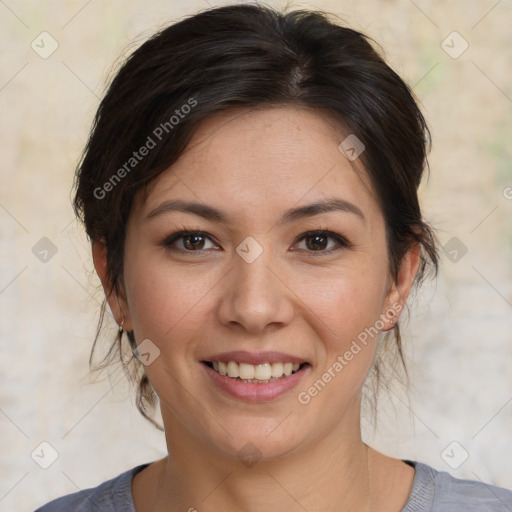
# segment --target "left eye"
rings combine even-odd
[[[309,252],[330,252],[338,246],[346,248],[350,247],[349,242],[341,236],[329,231],[313,231],[303,234],[297,241],[300,242],[305,241],[306,249]],[[329,245],[329,238],[335,242],[330,246]]]

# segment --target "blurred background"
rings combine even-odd
[[[164,435],[139,416],[130,390],[119,368],[97,381],[88,375],[88,362],[102,296],[82,228],[75,222],[70,203],[73,173],[112,66],[161,26],[219,3],[213,0],[122,1],[92,0],[26,1],[0,0],[0,237],[0,345],[0,511],[32,510],[55,497],[96,485],[136,465],[162,458],[166,452]],[[347,24],[370,35],[382,45],[387,60],[414,90],[432,131],[431,174],[421,189],[425,217],[433,224],[443,248],[441,270],[437,282],[427,282],[410,305],[410,318],[403,332],[412,387],[407,395],[398,388],[380,396],[376,429],[364,422],[364,438],[379,450],[396,457],[422,461],[451,474],[512,488],[512,146],[512,0],[370,0],[364,1],[334,0],[310,2],[288,2],[293,7],[326,9],[342,17]],[[107,316],[103,347],[114,336],[116,324]],[[270,1],[270,5],[283,6],[284,2]]]

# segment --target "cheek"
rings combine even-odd
[[[204,273],[198,274],[191,268],[173,268],[162,259],[152,258],[142,252],[132,253],[131,257],[126,259],[125,268],[125,282],[131,318],[137,341],[148,338],[158,345],[163,345],[164,341],[185,337],[188,330],[192,331],[198,324],[198,315],[201,310],[201,301],[214,284],[213,279]]]
[[[316,325],[322,326],[326,336],[322,337],[335,347],[343,348],[344,344],[367,327],[374,325],[382,311],[384,303],[386,286],[385,266],[373,264],[366,258],[361,263],[340,268],[335,271],[322,274],[317,271],[309,277],[305,274],[296,283],[297,294],[303,299],[306,309],[310,311],[313,318],[317,317]]]
[[[339,405],[328,414],[335,420],[353,398],[357,396],[369,372],[375,357],[381,326],[377,324],[382,313],[386,288],[385,265],[364,257],[360,263],[348,266],[331,275],[326,275],[321,279],[305,279],[300,295],[305,297],[306,310],[311,311],[310,324],[316,326],[318,338],[322,340],[322,346],[317,349],[318,367],[307,387],[300,390],[299,401],[303,404],[315,402],[312,409],[319,414],[326,414],[325,403],[334,403]],[[305,282],[314,283],[314,286],[306,286]]]
[[[300,404],[307,405],[303,412],[311,413],[312,417],[322,417],[326,427],[338,421],[340,415],[358,395],[374,362],[380,331],[377,324],[382,311],[385,283],[381,275],[379,280],[371,271],[361,273],[354,269],[340,277],[326,279],[322,286],[309,291],[306,308],[312,312],[309,323],[316,326],[318,338],[322,340],[322,345],[318,346],[317,355],[318,366],[309,382],[299,390],[297,398]]]

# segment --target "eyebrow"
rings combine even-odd
[[[354,214],[359,217],[363,222],[367,222],[361,209],[354,204],[346,200],[338,198],[328,198],[310,204],[290,209],[283,213],[277,224],[281,225],[293,222],[299,219],[333,211],[340,211]],[[175,211],[197,215],[207,220],[220,223],[230,223],[230,217],[224,212],[214,207],[202,203],[179,200],[167,200],[162,203],[151,211],[146,217],[147,220],[151,219],[162,214]]]

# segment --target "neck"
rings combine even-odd
[[[235,457],[224,454],[202,443],[185,432],[180,432],[178,425],[168,418],[166,432],[169,456],[160,461],[158,480],[155,484],[154,495],[158,497],[150,509],[156,512],[198,511],[205,512],[222,510],[227,512],[244,510],[258,512],[268,510],[270,503],[274,512],[288,512],[292,510],[356,510],[363,512],[372,510],[370,481],[372,458],[361,438],[359,421],[352,421],[340,424],[316,442],[305,445],[282,457],[271,459],[263,458],[249,467]]]

